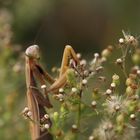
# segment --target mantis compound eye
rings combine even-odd
[[[29,46],[26,50],[25,53],[28,57],[36,59],[39,59],[40,58],[39,53],[39,46],[37,45],[31,45],[33,46]]]

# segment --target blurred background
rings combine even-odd
[[[52,66],[60,66],[61,59],[63,54],[64,46],[68,44],[72,45],[76,52],[81,52],[84,57],[92,57],[95,52],[99,52],[108,45],[117,43],[119,38],[122,36],[121,30],[129,31],[138,37],[140,33],[140,0],[69,0],[6,0],[0,0],[0,70],[0,135],[0,139],[7,140],[22,140],[29,139],[28,132],[28,123],[25,123],[20,115],[21,110],[25,107],[25,89],[24,66],[24,50],[30,45],[37,44],[41,47],[42,59],[46,68],[50,71]]]

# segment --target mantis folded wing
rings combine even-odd
[[[66,77],[68,68],[69,66],[69,61],[71,58],[77,63],[75,64],[79,64],[79,61],[74,51],[71,46],[67,45],[64,51],[62,63],[58,80],[55,81],[47,72],[45,72],[38,62],[39,54],[39,47],[36,45],[35,45],[28,47],[25,53],[26,55],[26,77],[27,95],[28,108],[32,113],[31,120],[30,126],[31,136],[32,140],[53,140],[53,138],[52,134],[49,133],[48,130],[41,129],[40,125],[40,121],[41,119],[46,113],[45,107],[49,108],[52,107],[52,106],[49,100],[48,93],[51,92],[56,93],[61,87],[65,86],[65,85],[67,81]],[[41,85],[45,85],[46,81],[46,80],[51,84],[50,88],[46,89],[46,88],[43,89],[44,91],[45,96],[40,92],[36,84],[35,80],[37,80],[39,81]],[[50,118],[46,123],[51,127],[52,124]]]

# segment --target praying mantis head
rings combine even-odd
[[[26,56],[28,56],[30,58],[35,59],[39,59],[40,58],[39,51],[39,46],[37,45],[32,45],[28,47],[25,52]]]

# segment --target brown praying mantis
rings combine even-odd
[[[28,108],[24,109],[24,114],[27,113],[26,116],[27,117],[31,120],[30,123],[31,139],[34,140],[53,140],[53,137],[51,133],[49,133],[48,129],[46,129],[42,128],[43,124],[42,123],[42,119],[46,114],[47,113],[45,107],[47,108],[51,108],[52,106],[49,99],[48,94],[49,92],[58,94],[56,93],[60,90],[58,89],[64,87],[67,83],[67,73],[69,69],[70,60],[72,59],[75,63],[75,65],[79,65],[79,60],[75,52],[71,46],[67,45],[64,50],[62,62],[59,76],[57,80],[55,80],[43,69],[39,63],[39,57],[40,59],[39,52],[39,47],[36,45],[32,45],[26,49],[25,56],[26,63],[25,68],[26,76],[27,96],[27,100]],[[46,125],[47,123],[47,128],[52,126],[51,120],[48,117],[45,121]],[[43,94],[41,92],[37,86],[37,84],[40,84],[42,88]],[[46,86],[46,81],[51,85],[48,89]]]

